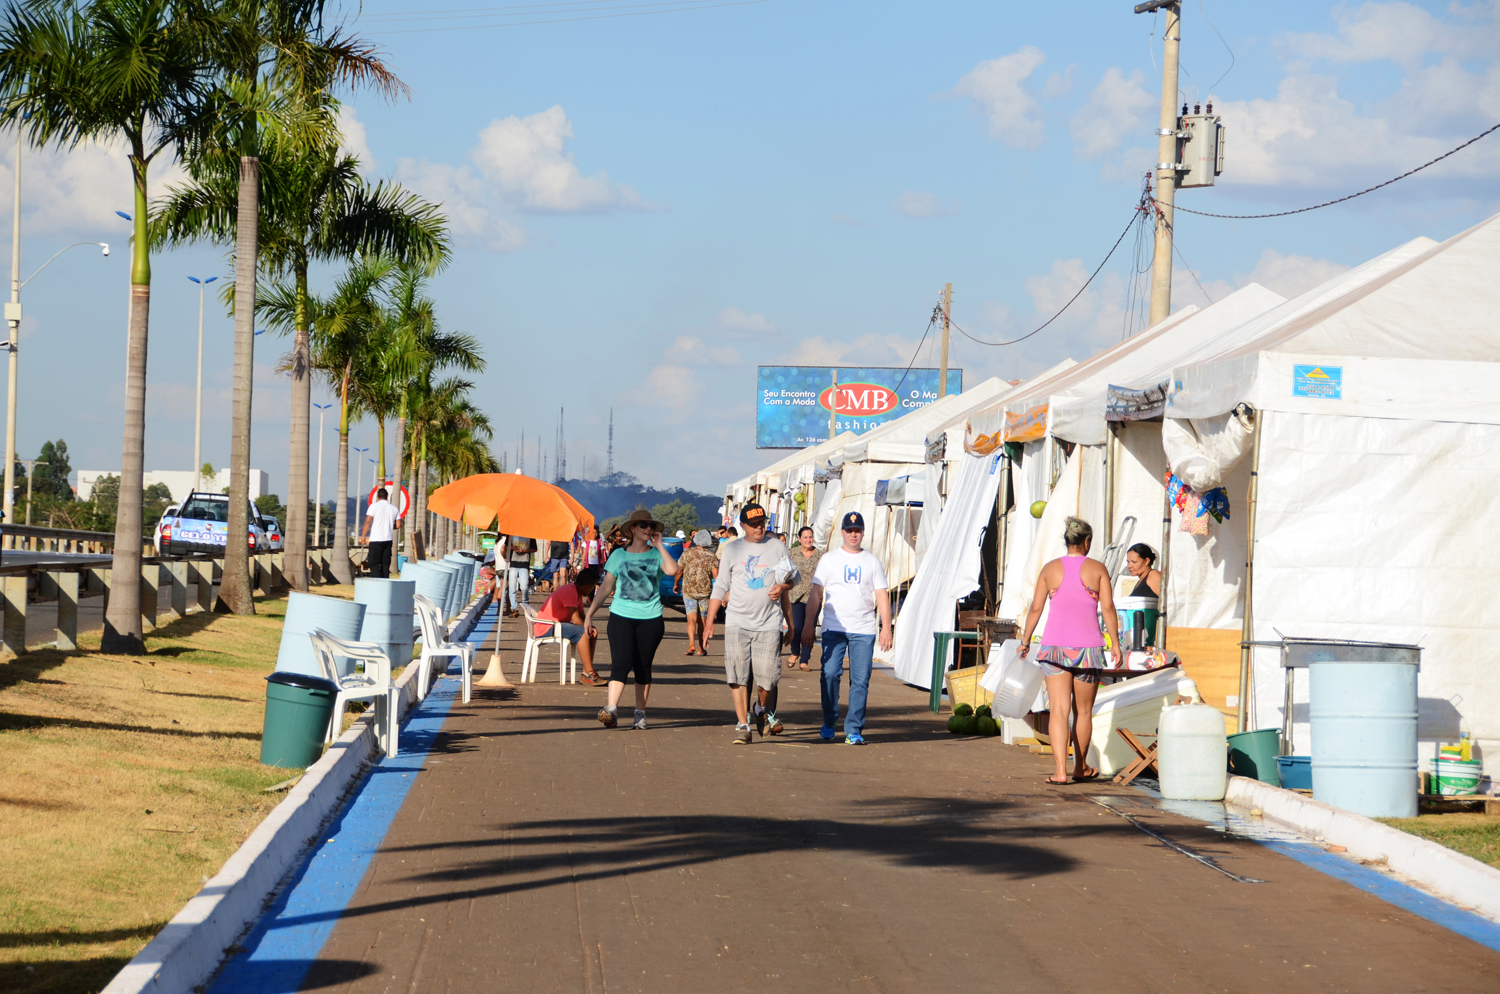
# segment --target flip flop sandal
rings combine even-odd
[[[1099,771],[1093,770],[1082,775],[1074,775],[1073,782],[1078,783],[1096,781],[1100,776]]]
[[[1074,781],[1070,779],[1066,779],[1059,781],[1050,776],[1044,779],[1044,783],[1055,786],[1071,785]]]

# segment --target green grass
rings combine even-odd
[[[42,650],[0,664],[0,904],[0,990],[27,994],[80,994],[99,990],[202,886],[284,796],[263,791],[299,771],[260,766],[258,759],[266,676],[274,667],[286,602],[259,598],[254,617],[195,614],[149,634],[143,657],[108,656],[97,652],[97,633],[76,653]]]
[[[1411,819],[1379,819],[1385,823],[1406,832],[1427,839],[1500,869],[1500,817],[1471,813],[1423,814]]]

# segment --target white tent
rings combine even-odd
[[[1490,775],[1500,766],[1500,673],[1488,656],[1500,634],[1500,612],[1488,602],[1495,567],[1489,557],[1500,534],[1500,302],[1500,219],[1498,215],[1438,245],[1420,239],[1344,276],[1337,294],[1327,284],[1238,331],[1214,354],[1207,347],[1174,366],[1163,437],[1173,470],[1200,489],[1219,482],[1238,498],[1252,468],[1258,475],[1257,503],[1233,530],[1254,529],[1253,580],[1246,609],[1244,566],[1227,560],[1224,583],[1236,586],[1255,641],[1290,636],[1422,644],[1420,740],[1429,757],[1439,741],[1457,741],[1460,720],[1468,724]],[[1283,683],[1276,650],[1254,651],[1251,728],[1280,725]],[[1246,433],[1232,412],[1242,403],[1255,410],[1256,429]],[[1306,752],[1309,732],[1298,720],[1296,749]],[[1172,567],[1177,565],[1179,542],[1174,534]]]

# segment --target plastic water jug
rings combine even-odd
[[[995,714],[1011,718],[1022,718],[1028,713],[1045,683],[1045,675],[1040,665],[1018,655],[1020,641],[1013,639],[991,649],[992,657],[996,657],[981,680],[981,685],[995,693],[991,708]],[[994,682],[990,674],[998,669],[999,674],[998,682]]]
[[[1224,718],[1218,709],[1209,705],[1169,705],[1162,709],[1158,727],[1160,790],[1163,798],[1181,800],[1223,800],[1227,784],[1227,741]]]

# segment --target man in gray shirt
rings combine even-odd
[[[789,578],[794,571],[784,544],[766,536],[767,514],[759,504],[749,503],[742,508],[740,518],[745,536],[722,544],[719,571],[710,599],[704,637],[705,646],[711,639],[719,607],[726,606],[724,641],[726,673],[737,721],[733,745],[750,743],[749,685],[753,676],[759,697],[753,715],[761,735],[780,733],[784,727],[775,714],[780,671],[781,624],[784,616],[790,627]]]

